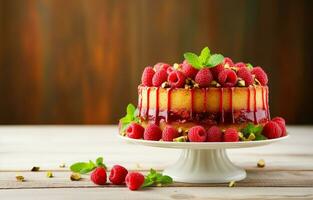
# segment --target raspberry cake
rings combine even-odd
[[[230,142],[272,139],[286,135],[285,120],[278,116],[271,121],[269,107],[269,89],[267,85],[268,81],[267,75],[262,68],[258,66],[254,67],[250,64],[241,62],[235,63],[229,58],[225,58],[220,54],[215,54],[211,55],[210,50],[206,47],[201,52],[199,56],[193,53],[184,53],[185,60],[180,64],[171,65],[164,63],[158,63],[152,67],[146,67],[143,72],[141,83],[138,87],[138,104],[137,108],[131,105],[128,106],[126,116],[120,120],[120,134],[136,139],[184,142]]]

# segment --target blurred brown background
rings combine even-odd
[[[284,116],[290,124],[313,124],[313,91],[312,87],[313,65],[312,55],[313,49],[313,1],[258,0],[218,0],[214,1],[198,0],[63,0],[0,0],[0,124],[94,124],[115,123],[124,113],[125,106],[130,102],[137,103],[137,89],[143,68],[161,61],[170,63],[181,62],[183,53],[187,51],[199,51],[205,46],[209,46],[211,50],[232,58],[236,61],[243,61],[262,66],[270,75],[270,103],[272,116]]]

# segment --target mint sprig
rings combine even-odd
[[[142,186],[142,187],[157,186],[161,186],[165,185],[170,184],[174,181],[173,180],[170,176],[164,175],[161,174],[163,173],[158,173],[156,170],[152,169],[150,169],[150,172],[146,175],[144,183]]]
[[[241,129],[241,131],[243,134],[243,136],[247,138],[252,132],[255,136],[255,140],[263,140],[267,139],[263,134],[262,136],[262,132],[263,128],[262,125],[254,125],[253,123],[249,123],[245,128]]]
[[[199,56],[194,53],[190,52],[186,52],[184,55],[184,57],[190,65],[197,69],[201,69],[206,67],[211,68],[216,66],[223,62],[224,58],[224,56],[220,54],[212,54],[212,56],[210,50],[208,47],[204,47],[206,48],[203,48]]]
[[[75,163],[70,166],[70,170],[73,172],[79,173],[81,174],[85,174],[92,171],[97,167],[102,167],[106,169],[107,169],[106,165],[103,163],[103,159],[102,157],[98,157],[96,160],[96,162],[89,160],[89,162],[79,162]]]
[[[129,103],[131,104],[128,104],[126,111],[126,115],[122,118],[120,119],[121,127],[121,132],[124,132],[125,130],[131,122],[139,122],[139,118],[137,116],[136,108],[133,104]]]

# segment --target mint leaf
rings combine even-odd
[[[212,67],[216,66],[221,63],[223,62],[224,58],[224,56],[220,54],[213,54],[208,60],[206,64],[206,66]]]
[[[142,189],[144,187],[148,187],[153,185],[154,183],[155,182],[149,179],[145,179],[145,180],[142,186],[141,185]]]
[[[254,69],[253,68],[253,65],[249,63],[246,63],[247,68],[250,70]]]
[[[195,68],[197,69],[201,69],[202,67],[202,66],[201,62],[199,58],[196,54],[189,52],[188,52],[184,54],[184,57],[190,65],[191,65]]]
[[[125,130],[131,122],[139,122],[139,118],[137,116],[138,112],[136,108],[133,104],[128,104],[127,108],[126,109],[126,114],[123,118],[122,117],[119,121],[121,125],[121,132],[124,132]]]
[[[210,53],[210,49],[207,47],[205,47],[201,52],[199,58],[200,60],[202,65],[205,65],[208,61],[209,57],[211,56]]]
[[[83,162],[79,162],[72,164],[70,167],[70,169],[71,171],[79,173],[82,169],[87,168],[89,167],[89,163]]]
[[[170,184],[174,181],[173,180],[170,176],[164,175],[161,177],[160,183],[165,184]]]
[[[260,133],[259,134],[255,134],[255,140],[257,141],[261,140],[265,140],[268,138],[266,137]]]
[[[79,171],[80,174],[84,174],[88,173],[92,171],[97,167],[93,166],[90,166],[85,168],[84,168]]]
[[[261,134],[263,129],[264,128],[260,125],[254,125],[253,123],[249,123],[245,128],[241,129],[241,131],[246,138],[252,133],[254,134],[256,138],[255,140],[262,140],[267,138]]]
[[[133,116],[134,113],[136,109],[134,105],[132,104],[128,104],[127,109],[127,115]]]
[[[174,180],[170,177],[166,175],[162,175],[162,173],[158,173],[156,170],[152,169],[150,169],[150,172],[146,175],[145,180],[145,181],[142,187],[147,187],[155,185],[160,186],[158,185],[163,185],[172,183],[173,181]]]

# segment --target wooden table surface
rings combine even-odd
[[[59,168],[60,164],[65,163],[67,167],[74,162],[93,160],[99,156],[103,156],[106,164],[110,167],[115,164],[121,164],[129,169],[145,172],[151,168],[161,170],[168,165],[174,162],[178,157],[180,149],[165,149],[128,144],[116,137],[117,131],[117,126],[1,126],[0,131],[0,199],[38,199],[42,200],[69,199],[157,199],[223,199],[227,198],[236,199],[313,199],[313,126],[292,126],[287,128],[291,137],[284,141],[270,145],[261,147],[228,150],[228,154],[233,162],[247,170],[248,177],[244,180],[236,183],[236,187],[230,188],[225,184],[197,184],[175,183],[167,187],[154,187],[134,192],[130,191],[125,187],[108,185],[104,186],[97,186],[90,182],[87,175],[80,181],[69,181],[70,171],[66,168]],[[259,159],[264,159],[266,163],[266,168],[257,168],[256,164]],[[26,182],[17,182],[15,177],[18,173],[26,178]],[[49,169],[54,173],[54,178],[47,178],[46,173]],[[34,166],[40,166],[40,172],[31,172],[30,169]]]

